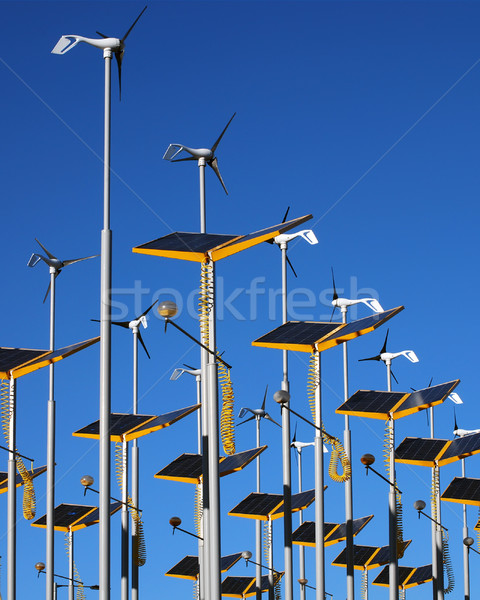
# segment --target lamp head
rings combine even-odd
[[[174,527],[175,528],[180,526],[182,522],[181,518],[174,516],[175,517],[171,517],[169,521],[170,525]]]
[[[279,390],[275,392],[273,397],[275,401],[276,402],[281,405],[283,405],[288,403],[290,399],[290,393],[284,390]]]
[[[418,500],[414,502],[414,508],[419,512],[425,509],[426,505],[426,503],[422,500]]]
[[[92,476],[88,475],[84,475],[81,479],[80,481],[82,485],[86,488],[90,487],[94,483],[94,479]]]
[[[463,544],[468,547],[472,546],[474,544],[474,540],[473,538],[468,536],[463,539]]]
[[[247,561],[251,559],[252,557],[252,553],[249,551],[243,551],[242,554],[242,558],[243,558]]]
[[[363,455],[362,456],[360,459],[362,463],[363,464],[368,467],[369,466],[370,466],[375,462],[375,458],[374,455],[367,453]]]
[[[165,318],[170,318],[175,316],[178,312],[178,308],[174,301],[162,301],[158,306],[157,310],[160,315]]]
[[[308,583],[308,579],[302,578],[300,578],[297,580],[299,584],[303,586],[307,584]]]
[[[41,572],[44,572],[45,568],[45,564],[42,562],[38,562],[35,564],[35,568],[38,572],[37,578]]]

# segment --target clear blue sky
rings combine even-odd
[[[280,222],[288,205],[292,217],[310,213],[319,245],[291,244],[290,255],[299,279],[290,278],[291,319],[329,319],[331,294],[330,266],[334,267],[338,287],[353,295],[374,290],[385,309],[404,304],[406,309],[390,323],[390,350],[414,349],[421,361],[415,365],[399,357],[393,365],[401,391],[459,378],[463,405],[456,411],[460,427],[480,427],[477,399],[478,199],[480,195],[480,49],[478,38],[480,7],[477,2],[152,2],[128,40],[123,65],[123,95],[119,104],[116,68],[113,72],[112,133],[112,216],[116,318],[133,318],[160,295],[183,299],[179,323],[195,335],[194,294],[199,282],[198,265],[132,254],[131,247],[175,231],[198,231],[198,179],[196,163],[171,164],[161,159],[170,142],[210,147],[234,111],[237,115],[218,149],[219,165],[230,194],[227,198],[210,169],[207,173],[208,231],[243,234]],[[62,259],[99,253],[102,205],[103,65],[101,51],[82,44],[63,57],[49,53],[62,33],[95,37],[95,30],[120,38],[145,4],[137,2],[1,2],[0,7],[2,255],[3,259],[2,346],[47,348],[49,308],[41,303],[49,280],[45,265],[26,268],[37,238]],[[237,407],[260,405],[267,382],[271,393],[281,386],[281,352],[251,347],[251,341],[280,324],[280,252],[266,244],[220,262],[218,344],[232,368]],[[172,537],[168,518],[177,513],[193,529],[193,485],[154,480],[152,475],[181,453],[196,451],[194,416],[141,441],[141,498],[147,541],[147,563],[141,570],[142,598],[191,597],[191,583],[162,575],[186,554],[196,554],[195,541],[179,534]],[[60,364],[56,370],[58,502],[83,503],[80,477],[88,472],[98,479],[98,448],[93,441],[72,438],[71,433],[98,418],[98,346]],[[194,380],[168,381],[172,369],[184,362],[198,364],[198,350],[172,328],[164,336],[162,324],[153,314],[144,335],[152,360],[140,353],[140,412],[157,415],[195,402]],[[68,267],[57,280],[57,345],[65,345],[96,335],[99,310],[99,259]],[[358,459],[367,450],[381,458],[383,422],[352,418],[355,516],[376,515],[357,539],[359,544],[387,544],[387,491],[382,481],[366,477]],[[22,379],[18,387],[18,449],[41,465],[46,461],[46,407],[49,380],[46,370]],[[404,501],[405,537],[414,539],[402,562],[412,566],[430,563],[430,523],[418,520],[412,502],[429,498],[429,469],[399,465],[397,474]],[[222,480],[223,554],[254,548],[254,525],[226,514],[256,486],[254,466]],[[33,565],[45,557],[44,533],[21,519],[18,525],[18,597],[44,598],[44,580],[37,581]],[[380,330],[350,344],[350,389],[386,389],[384,365],[356,361],[379,352],[386,330]],[[131,340],[129,332],[113,330],[113,411],[131,411]],[[344,418],[333,413],[343,399],[341,350],[328,350],[323,359],[325,424],[330,433],[342,436]],[[263,459],[263,490],[281,492],[280,430],[262,422],[262,439],[270,446]],[[96,526],[76,534],[76,564],[86,584],[98,583]],[[457,586],[451,598],[462,597],[461,506],[443,504],[444,523],[449,529]],[[292,401],[297,411],[308,414],[306,395],[307,354],[290,356]],[[344,517],[342,485],[328,482],[325,519],[340,522]],[[429,436],[424,413],[397,422],[397,441],[408,435]],[[435,410],[436,437],[451,438],[454,406],[449,401]],[[112,521],[112,597],[119,597],[119,515]],[[328,565],[325,589],[339,599],[345,598],[344,571]],[[0,532],[1,590],[6,593],[6,495]],[[237,431],[237,450],[254,446],[254,425],[249,423]],[[56,534],[56,573],[66,574],[68,567],[61,534]],[[441,491],[461,469],[457,463],[441,469]],[[305,450],[305,487],[313,487],[313,457]],[[45,513],[45,480],[37,481],[38,516]],[[472,598],[479,595],[477,555],[472,554]],[[276,526],[275,566],[282,567],[281,523]],[[307,549],[307,577],[314,583],[314,549]],[[406,592],[411,600],[430,594],[426,586]],[[478,456],[467,460],[467,475],[477,475]],[[327,566],[342,549],[338,544],[326,550]],[[313,432],[299,423],[298,438],[308,442]],[[370,587],[370,599],[386,598],[386,589]],[[276,419],[279,411],[269,394],[267,407]],[[477,510],[468,509],[469,527],[474,528]],[[254,573],[239,564],[231,574]],[[313,506],[304,516],[313,520]],[[359,307],[357,318],[369,314]]]

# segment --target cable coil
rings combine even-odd
[[[30,472],[27,469],[22,459],[18,454],[18,450],[15,448],[16,456],[16,463],[17,469],[22,478],[24,487],[23,498],[23,515],[26,520],[31,520],[35,517],[36,511],[36,500],[33,479]],[[14,409],[13,402],[10,397],[10,381],[3,379],[0,383],[1,422],[4,436],[8,446],[10,443],[10,419]]]
[[[331,452],[328,470],[329,476],[333,481],[342,483],[350,479],[352,472],[350,462],[345,450],[339,439],[327,433],[322,420],[322,432],[323,442],[331,446]],[[307,396],[314,423],[316,420],[316,415],[315,398],[316,390],[319,384],[319,379],[318,365],[315,352],[310,354],[309,365],[307,380]],[[338,471],[339,463],[343,469],[341,475]]]
[[[194,519],[195,529],[198,536],[202,537],[202,528],[203,506],[203,483],[199,483],[195,485],[194,508]]]
[[[397,487],[396,477],[394,480],[395,490],[396,518],[397,556],[398,558],[402,558],[404,553],[403,519],[403,507],[400,493]],[[390,479],[390,453],[394,450],[393,429],[393,420],[392,422],[388,420],[385,424],[383,452],[384,460],[388,479]]]
[[[362,600],[367,600],[368,596],[368,570],[364,569],[362,574],[361,583],[361,596]]]
[[[74,570],[73,576],[77,583],[76,600],[86,600],[86,597],[84,589],[84,585],[81,579],[75,562],[73,562],[73,572]],[[64,540],[67,556],[70,556],[71,548],[71,540],[69,532],[65,532],[65,536]]]
[[[128,494],[127,502],[132,520],[132,535],[133,539],[132,546],[132,551],[133,559],[138,567],[145,565],[146,561],[146,548],[143,524],[140,511],[136,507],[132,499]],[[122,443],[115,442],[115,471],[118,485],[123,495],[123,474],[126,467],[124,460]]]

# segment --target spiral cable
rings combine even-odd
[[[368,570],[364,569],[362,574],[361,583],[361,596],[362,600],[366,600],[368,596]]]
[[[477,539],[477,548],[479,552],[480,550],[480,507],[479,505],[478,514],[478,518],[476,527],[478,527],[478,529],[476,529]]]
[[[452,592],[455,586],[455,582],[454,575],[450,553],[450,549],[448,543],[448,535],[442,528],[443,554],[443,561],[444,571],[447,577],[448,581],[448,585],[444,589],[444,593],[448,594]]]
[[[269,560],[269,555],[271,543],[272,541],[270,527],[268,521],[263,523],[263,550],[265,562],[268,564]]]
[[[199,483],[195,485],[194,508],[194,520],[195,530],[198,536],[202,536],[202,528],[203,506],[203,483]]]
[[[136,566],[140,567],[145,565],[147,556],[143,523],[140,512],[136,507],[132,498],[128,494],[127,502],[132,520],[132,553]],[[115,464],[115,471],[117,482],[122,493],[123,493],[123,473],[126,466],[124,462],[122,443],[115,442],[115,454],[114,458]]]
[[[77,583],[76,600],[86,600],[86,597],[84,589],[84,585],[81,579],[75,562],[73,562],[73,569],[74,573],[73,576]],[[70,546],[70,536],[69,532],[65,532],[65,536],[64,540],[67,556],[70,556],[71,547]]]
[[[26,520],[31,520],[35,517],[36,511],[36,500],[33,482],[33,478],[31,474],[27,469],[22,459],[18,454],[18,450],[15,448],[16,456],[16,463],[17,469],[22,479],[24,487],[23,494],[23,515]],[[3,379],[0,383],[1,422],[4,435],[7,445],[10,443],[10,420],[13,409],[10,398],[10,381]]]
[[[323,442],[331,446],[331,452],[328,470],[329,476],[333,481],[342,483],[350,479],[352,472],[350,462],[345,450],[339,439],[327,433],[323,421],[321,422]],[[307,382],[307,396],[314,424],[316,419],[315,395],[319,382],[319,377],[318,366],[315,353],[310,354]],[[339,464],[342,468],[342,474],[339,473]]]
[[[220,432],[223,448],[227,455],[231,455],[235,453],[235,434],[234,411],[234,396],[233,387],[230,375],[230,371],[222,362],[218,361],[218,379],[221,385],[222,397],[222,406],[220,418]],[[198,305],[201,341],[205,346],[209,347],[210,338],[209,319],[209,315],[214,305],[213,272],[213,265],[209,262],[201,262],[200,290]]]
[[[400,491],[398,491],[396,478],[394,479],[395,491],[396,517],[397,557],[402,559],[404,552],[403,520],[403,508]],[[383,450],[383,455],[388,479],[390,479],[390,454],[393,449],[394,444],[393,437],[393,421],[386,421],[385,426]]]

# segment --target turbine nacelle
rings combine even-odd
[[[180,153],[184,151],[192,156],[192,159],[199,159],[203,158],[206,160],[210,160],[214,158],[214,153],[211,149],[205,148],[198,148],[200,149],[191,148],[181,144],[170,144],[165,153],[163,159],[175,162],[175,159]]]
[[[51,52],[54,54],[63,55],[75,47],[78,43],[83,42],[95,47],[103,50],[110,49],[115,52],[122,51],[124,46],[124,45],[121,39],[109,37],[105,38],[87,38],[82,36],[69,34],[71,35],[63,35],[59,40]]]
[[[291,443],[291,447],[293,447],[297,449],[298,450],[300,450],[306,447],[310,446],[314,446],[316,444],[313,442],[309,442],[309,443],[297,441],[294,441]]]
[[[454,437],[463,437],[471,435],[480,433],[480,429],[468,430],[463,429],[459,428],[457,428],[453,431]]]
[[[176,368],[175,369],[170,377],[170,380],[175,381],[180,378],[183,374],[184,373],[190,374],[191,375],[197,377],[201,375],[201,369]]]
[[[331,304],[335,307],[342,309],[361,303],[365,304],[369,308],[374,312],[377,313],[383,312],[383,309],[378,300],[374,298],[348,299],[339,297],[333,300],[332,300]]]
[[[305,229],[295,233],[289,234],[280,234],[274,238],[273,242],[278,245],[286,244],[297,237],[301,237],[310,244],[313,245],[318,244],[318,239],[317,239],[313,230],[309,229]]]
[[[132,331],[139,328],[141,324],[145,330],[148,326],[147,320],[145,315],[141,315],[140,317],[136,319],[129,322],[128,326]]]
[[[417,356],[413,350],[404,350],[406,351],[396,352],[397,353],[384,352],[380,354],[380,360],[385,363],[389,363],[394,359],[400,356],[403,356],[409,360],[410,362],[415,363],[420,362]]]
[[[450,400],[456,404],[463,404],[463,402],[457,392],[452,392],[448,397]]]
[[[261,418],[266,416],[267,414],[265,410],[260,408],[258,409],[252,409],[244,407],[242,407],[238,415],[238,418],[243,418],[247,413],[248,412],[252,413],[255,416]]]

